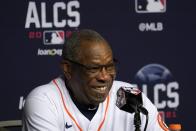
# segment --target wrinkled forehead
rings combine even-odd
[[[93,41],[94,42],[90,41],[92,42],[82,41],[84,42],[80,43],[80,51],[78,52],[79,54],[78,53],[81,62],[88,63],[93,61],[94,62],[104,62],[104,63],[108,61],[111,61],[113,58],[112,51],[109,45],[104,41],[99,42]]]

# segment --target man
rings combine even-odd
[[[28,96],[25,103],[24,111],[23,130],[28,131],[66,131],[64,130],[73,131],[134,131],[135,129],[133,122],[134,113],[129,113],[119,109],[116,105],[117,97],[117,90],[121,87],[133,87],[130,84],[118,81],[114,81],[116,74],[115,61],[113,57],[112,51],[108,43],[101,35],[94,31],[90,30],[82,30],[73,32],[63,48],[62,61],[61,65],[65,76],[54,79],[48,84],[35,88]],[[149,120],[147,128],[148,131],[163,131],[169,130],[161,123],[163,122],[157,120],[159,117],[157,110],[153,104],[143,95],[143,106],[149,111]],[[146,121],[146,117],[141,114],[141,128],[143,131]]]

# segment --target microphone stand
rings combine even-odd
[[[148,112],[143,106],[142,95],[140,91],[139,94],[135,95],[137,94],[131,93],[132,88],[125,88],[125,90],[122,86],[117,92],[117,99],[116,103],[117,107],[120,107],[118,108],[129,113],[134,113],[135,111],[134,118],[134,123],[133,123],[135,127],[135,131],[141,131],[141,123],[140,112],[146,116],[146,121],[144,129],[144,131],[146,131],[148,123],[149,115],[148,117]]]
[[[141,128],[141,123],[140,112],[138,108],[138,106],[136,106],[134,117],[134,119],[135,131],[141,131],[140,126]]]

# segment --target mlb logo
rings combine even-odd
[[[43,41],[45,45],[55,45],[64,44],[65,38],[64,31],[58,31],[54,30],[56,31],[44,31],[43,34]]]
[[[166,11],[166,0],[135,0],[135,9],[137,13],[162,13]]]

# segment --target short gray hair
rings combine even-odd
[[[90,43],[88,42],[92,43],[94,42],[98,43],[103,42],[107,43],[107,42],[100,34],[95,31],[88,29],[85,29],[81,30],[72,32],[71,36],[67,39],[67,41],[64,45],[62,54],[62,58],[64,59],[68,59],[75,60],[77,61],[79,53],[77,52],[80,52],[80,43],[85,42],[83,41]]]

